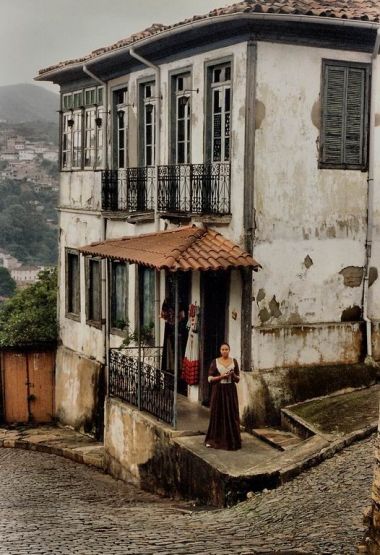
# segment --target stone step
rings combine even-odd
[[[281,451],[285,451],[294,447],[302,443],[303,439],[296,435],[291,432],[286,431],[279,429],[267,427],[262,428],[256,428],[252,430],[253,435],[264,441],[277,449]]]

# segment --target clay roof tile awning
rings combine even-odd
[[[231,241],[225,238],[222,234],[215,231],[194,226],[187,226],[171,230],[109,240],[85,246],[78,249],[82,254],[104,258],[126,261],[153,268],[158,270],[165,269],[173,272],[178,271],[192,271],[227,270],[233,268],[250,268],[257,271],[261,266],[250,254]]]

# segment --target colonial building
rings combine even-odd
[[[102,428],[105,395],[110,395],[106,410],[112,413],[114,398],[122,397],[137,405],[136,384],[148,390],[152,382],[131,372],[136,356],[126,354],[139,335],[156,353],[150,367],[162,392],[168,390],[169,412],[164,414],[151,404],[142,407],[169,421],[173,418],[172,402],[177,392],[196,404],[208,401],[207,369],[221,342],[227,340],[242,369],[239,396],[242,420],[248,427],[278,421],[280,406],[371,380],[362,361],[380,358],[380,300],[378,279],[380,218],[380,148],[379,6],[375,0],[355,0],[334,3],[321,0],[248,0],[170,26],[156,25],[86,56],[41,70],[36,80],[51,81],[61,86],[60,205],[60,345],[57,360],[57,414],[64,423],[93,432]],[[194,375],[180,374],[185,353],[196,363]],[[175,385],[163,378],[177,366]],[[116,350],[126,337],[130,342],[126,350]],[[189,355],[189,336],[195,339]]]

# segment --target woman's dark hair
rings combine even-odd
[[[220,348],[225,345],[229,348],[229,350],[231,349],[229,343],[225,342],[223,342],[220,344]]]

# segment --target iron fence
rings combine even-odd
[[[161,370],[162,347],[141,347],[140,363],[137,346],[132,348],[110,349],[109,366],[109,392],[110,396],[119,398],[153,415],[163,421],[172,424],[174,412],[174,374]]]
[[[230,186],[230,163],[208,163],[206,164],[187,164],[158,166],[158,208],[159,212],[226,215],[231,213]]]
[[[115,170],[104,170],[102,173],[102,209],[108,211],[115,211],[138,212],[152,211],[154,208],[154,191],[155,171],[155,167],[131,167],[131,168]]]

